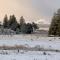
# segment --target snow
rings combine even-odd
[[[32,50],[34,51],[26,50],[19,50],[19,53],[18,50],[0,50],[0,60],[60,60],[60,41],[60,37],[41,37],[38,35],[39,36],[35,35],[17,35],[11,36],[13,35],[9,36],[11,35],[1,35],[0,38],[0,46],[13,46],[20,45],[18,46],[22,45],[25,46],[29,48],[29,47],[32,48],[36,47],[37,48],[42,48],[47,50],[45,50],[41,51],[43,50],[39,51],[38,49],[38,51]],[[55,51],[55,50],[59,50],[59,51]],[[52,50],[53,50],[53,51],[52,52]]]
[[[60,50],[60,41],[59,37],[55,37],[57,38],[53,37],[42,37],[32,36],[34,37],[30,36],[11,36],[13,37],[9,36],[3,36],[5,37],[1,36],[0,37],[0,46],[9,46],[22,45],[26,46],[33,47],[39,46],[47,49],[56,49]]]
[[[45,55],[43,54],[43,52],[27,52],[23,54],[19,53],[20,54],[0,55],[0,60],[60,60],[60,53],[54,53],[55,52],[51,53],[51,52],[46,52],[47,54]],[[49,53],[49,54],[48,54]]]

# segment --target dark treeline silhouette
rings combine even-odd
[[[9,16],[5,15],[2,26],[4,29],[10,29],[16,32],[16,34],[21,34],[19,33],[27,34],[31,34],[33,32],[34,28],[35,30],[39,28],[38,27],[37,24],[33,22],[31,23],[26,23],[24,18],[23,17],[22,15],[20,18],[19,23],[18,23],[16,18],[15,15],[10,15],[9,20],[8,17]],[[1,22],[0,24],[1,26]]]

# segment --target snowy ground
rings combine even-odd
[[[10,53],[6,54],[0,54],[0,60],[60,60],[60,53],[56,52],[45,52],[45,55],[44,52],[40,51],[35,52],[37,51],[35,51],[31,52],[33,51],[29,51],[27,52],[23,51],[23,53],[21,52],[19,53],[15,52],[17,53],[12,53],[8,54]]]
[[[19,50],[19,53],[18,50],[0,50],[0,60],[60,60],[60,38],[58,37],[41,37],[38,35],[39,36],[35,35],[34,36],[32,35],[19,35],[15,36],[17,35],[11,36],[6,36],[8,35],[4,36],[1,35],[0,38],[0,46],[17,46],[15,45],[19,46],[22,45],[20,46],[24,46],[28,48],[32,48],[39,49],[39,48],[44,50],[43,51],[41,50],[36,50],[38,51],[33,50],[29,51],[31,50],[23,50],[25,49]]]

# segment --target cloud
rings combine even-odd
[[[19,20],[20,16],[22,16],[23,15],[26,20],[27,21],[31,21],[29,22],[39,20],[40,18],[46,20],[50,22],[49,20],[50,20],[53,15],[53,14],[60,6],[60,2],[59,4],[60,0],[0,0],[0,20],[2,20],[5,14],[8,14],[8,16],[11,14],[15,14],[18,20]]]

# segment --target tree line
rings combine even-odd
[[[0,27],[1,26],[5,29],[10,29],[16,32],[16,34],[21,34],[19,33],[27,34],[31,34],[33,31],[34,30],[38,29],[38,27],[36,23],[34,22],[30,23],[26,23],[24,17],[22,15],[20,18],[19,23],[18,23],[16,18],[15,15],[11,15],[8,20],[8,16],[6,14],[3,20],[3,24],[1,25],[0,23]]]

